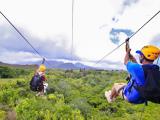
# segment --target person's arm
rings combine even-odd
[[[45,71],[43,77],[44,77],[44,81],[48,81],[47,80],[45,73]]]
[[[46,81],[46,77],[43,75],[42,77],[41,75],[41,80],[44,81]]]
[[[130,61],[135,62],[133,63],[137,63],[137,62],[135,58],[131,53],[129,56]]]
[[[137,63],[136,59],[134,58],[132,54],[130,54],[131,49],[128,49],[126,52],[125,59],[124,57],[124,62],[125,66],[129,61],[135,62],[133,63]]]
[[[129,60],[129,56],[131,49],[128,49],[126,52],[126,54],[124,60],[124,64],[126,65],[127,64]]]

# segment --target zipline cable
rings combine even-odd
[[[26,38],[26,36],[25,38],[23,34],[22,36],[22,34],[13,24],[1,11],[0,12],[2,15],[8,22],[20,35],[32,48],[39,56],[43,58],[39,53],[32,45]]]
[[[75,1],[73,0],[72,1],[72,36],[71,40],[72,38],[71,45],[71,60],[73,60],[73,51],[74,37],[74,5]]]
[[[16,32],[20,33],[19,34],[30,46],[42,59],[45,59],[34,47],[27,39],[15,26],[4,14],[0,11],[0,13],[7,21],[16,31]],[[51,64],[46,61],[46,62],[49,66]],[[35,53],[34,52],[34,54],[35,54]]]
[[[94,64],[96,64],[100,63],[102,60],[111,54],[120,47],[124,44],[127,42],[125,41],[128,41],[134,36],[146,25],[155,17],[160,13],[160,10],[154,15],[145,23],[133,34],[129,37],[122,43],[118,46],[108,53],[103,57]]]

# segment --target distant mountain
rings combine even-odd
[[[58,64],[57,68],[64,69],[80,69],[74,65],[75,64],[69,63],[64,63],[59,65]]]
[[[27,64],[23,65],[17,64],[11,64],[0,62],[0,66],[6,66],[20,68],[37,68],[39,66],[35,64]]]
[[[1,62],[0,61],[0,66],[5,66],[10,65],[8,64]]]
[[[48,61],[48,63],[52,66],[48,66],[48,67],[53,68],[66,69],[83,69],[81,68],[90,69],[94,69],[94,68],[83,64],[78,62],[74,64],[75,63],[67,62],[67,63],[60,61]],[[46,65],[47,67],[47,64]]]
[[[45,62],[45,65],[49,68],[65,69],[96,69],[93,67],[91,67],[83,64],[79,62],[75,63],[76,64],[69,62],[58,61],[52,60],[54,61],[49,61]],[[36,67],[41,64],[41,61],[38,61],[34,62],[28,62],[27,64],[23,63],[19,64],[9,64],[0,62],[1,67],[2,66],[6,66],[21,67],[25,68],[32,67]]]
[[[78,62],[79,63],[77,63],[74,65],[80,68],[91,69],[96,69],[96,68],[86,65],[83,64]]]

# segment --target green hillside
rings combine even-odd
[[[125,71],[96,71],[92,70],[84,71],[74,70],[73,72],[69,71],[57,70],[48,70],[46,74],[49,84],[49,88],[48,92],[45,96],[41,97],[36,97],[35,94],[37,94],[29,89],[29,82],[34,72],[33,70],[19,69],[20,73],[24,74],[18,74],[14,73],[15,69],[12,68],[5,72],[15,74],[14,76],[10,76],[2,79],[2,70],[0,73],[1,78],[0,79],[0,120],[10,119],[11,120],[15,117],[19,120],[140,120],[141,113],[142,111],[142,120],[159,120],[160,116],[160,105],[151,103],[150,102],[143,112],[143,105],[135,105],[128,103],[119,97],[115,102],[111,104],[107,103],[106,98],[105,100],[104,94],[105,90],[110,90],[113,83],[118,82],[127,82],[124,80],[127,74]],[[0,70],[5,69],[0,67]]]

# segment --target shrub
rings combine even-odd
[[[0,66],[0,78],[12,78],[16,76],[16,73],[13,68],[2,66]]]
[[[5,120],[6,116],[6,112],[2,110],[0,110],[0,120]]]

